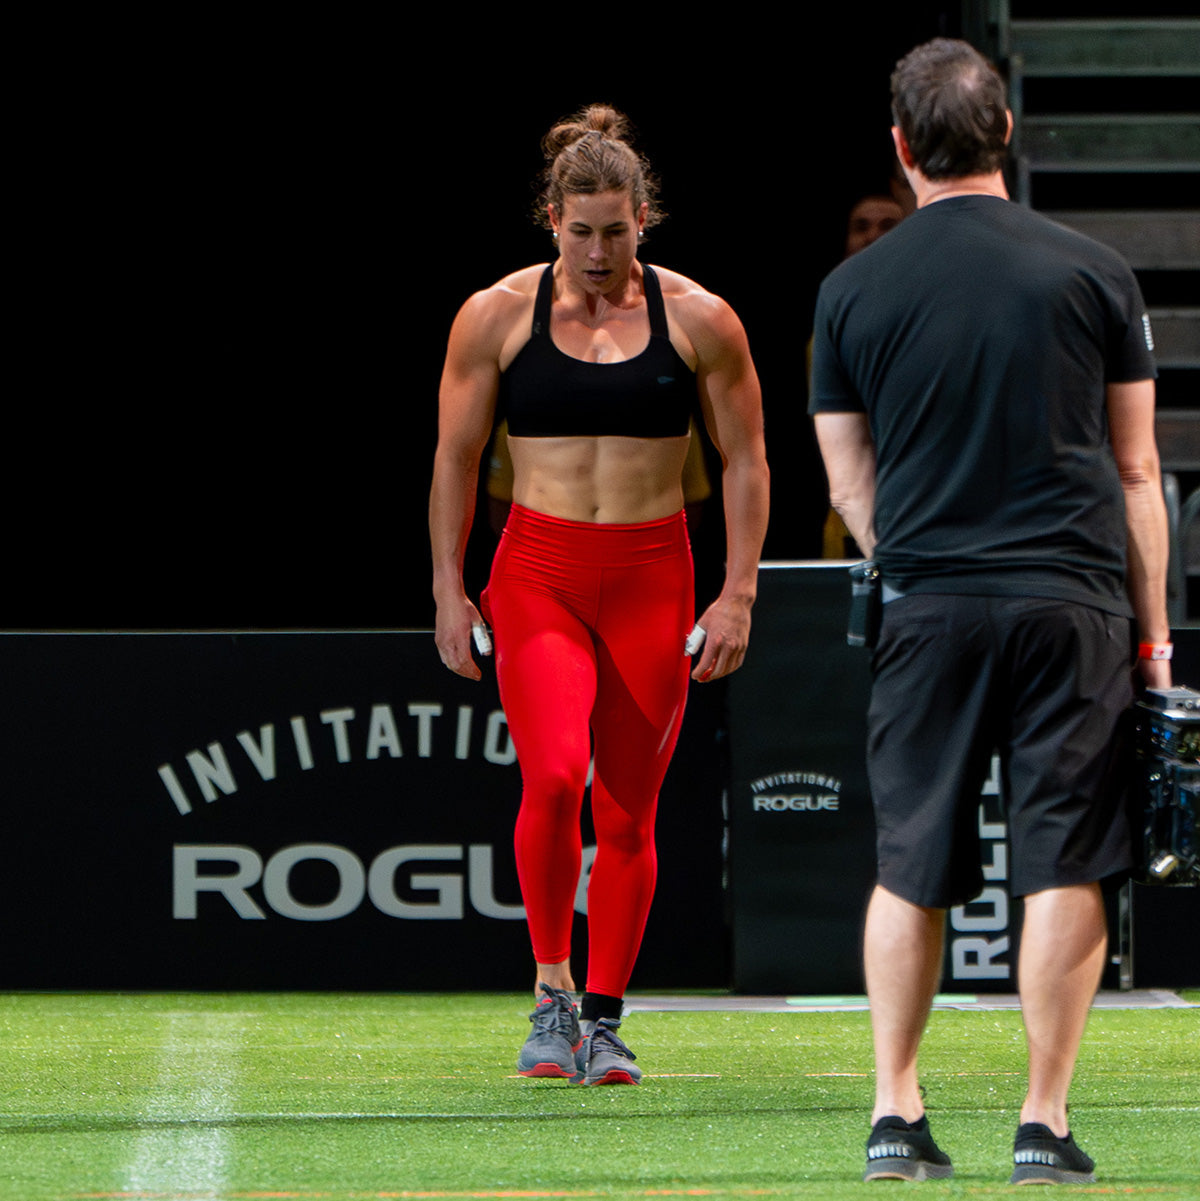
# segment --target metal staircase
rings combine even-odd
[[[963,30],[1007,72],[1014,123],[1010,185],[1015,199],[1118,250],[1137,272],[1150,312],[1159,369],[1157,434],[1172,522],[1170,597],[1172,625],[1189,624],[1200,612],[1200,442],[1200,18],[1124,17],[1081,19],[1054,16],[1054,0],[1027,0],[1028,17],[1017,0],[966,0]]]

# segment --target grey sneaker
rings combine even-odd
[[[622,1023],[617,1019],[599,1018],[587,1034],[575,1057],[576,1064],[585,1085],[629,1084],[635,1085],[641,1082],[642,1072],[633,1062],[636,1057],[633,1053],[615,1033]]]
[[[546,994],[529,1017],[533,1028],[522,1047],[517,1062],[518,1074],[527,1077],[541,1077],[564,1078],[577,1082],[582,1077],[576,1066],[576,1052],[584,1041],[579,1025],[577,1008],[569,992],[541,983],[540,990]]]
[[[1076,1145],[1070,1132],[1061,1140],[1046,1126],[1040,1123],[1027,1123],[1019,1126],[1014,1143],[1014,1168],[1009,1184],[1039,1184],[1090,1183],[1095,1181],[1093,1160]]]
[[[882,1117],[874,1126],[867,1142],[867,1166],[862,1180],[907,1180],[918,1181],[952,1177],[953,1169],[950,1158],[938,1148],[932,1137],[926,1115],[911,1124],[894,1115]]]

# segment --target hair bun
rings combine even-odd
[[[542,148],[547,161],[553,161],[564,149],[591,133],[597,132],[607,140],[628,142],[631,132],[629,120],[610,105],[594,104],[585,107],[571,117],[561,120],[543,137]]]

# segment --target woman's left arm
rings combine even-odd
[[[748,644],[751,608],[756,597],[758,565],[767,527],[769,503],[769,472],[765,454],[761,393],[744,328],[734,312],[723,300],[699,290],[681,305],[682,325],[697,353],[697,381],[705,425],[721,456],[723,467],[723,495],[726,529],[726,570],[722,592],[698,619],[707,634],[704,649],[692,672],[692,678],[704,682],[730,674],[742,664]]]

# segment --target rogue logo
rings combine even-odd
[[[824,773],[807,771],[786,771],[762,777],[750,782],[753,812],[835,812],[839,810],[840,779]]]
[[[281,917],[302,921],[332,921],[356,911],[368,897],[374,908],[388,917],[413,920],[461,920],[464,916],[464,891],[472,909],[485,917],[507,920],[524,920],[524,906],[500,903],[494,896],[493,847],[486,844],[432,844],[397,846],[385,849],[367,866],[351,849],[331,844],[300,844],[282,848],[266,860],[253,848],[240,845],[177,844],[174,848],[173,883],[173,917],[178,920],[197,920],[199,893],[219,893],[243,920],[266,920],[267,914],[249,890],[258,891],[268,907]],[[298,900],[292,889],[291,872],[300,864],[313,859],[333,866],[337,889],[329,899],[316,903]],[[467,859],[465,880],[461,871],[405,871],[406,893],[432,893],[432,899],[405,899],[397,888],[397,874],[407,864],[461,864],[465,848]],[[584,847],[574,909],[586,915],[587,884],[596,848]]]
[[[755,812],[764,811],[838,811],[839,799],[836,795],[792,794],[794,795],[774,794],[753,797],[753,808]]]
[[[1010,940],[1009,931],[1008,854],[1006,822],[990,820],[986,803],[981,802],[977,816],[978,830],[983,856],[982,870],[985,886],[979,896],[967,905],[953,907],[949,914],[949,949],[950,977],[955,980],[994,979],[1007,980],[1013,974],[1008,959]],[[990,776],[982,789],[982,796],[997,796],[1001,792],[999,758],[993,755]]]

